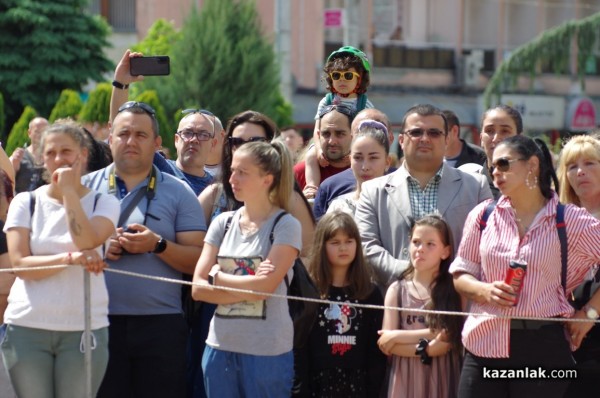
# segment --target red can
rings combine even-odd
[[[526,273],[527,263],[523,261],[511,260],[506,274],[505,283],[512,286],[515,292],[514,304],[517,304],[520,291],[522,287],[524,277]]]

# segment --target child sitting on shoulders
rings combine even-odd
[[[365,53],[351,46],[344,46],[330,54],[323,69],[327,88],[330,92],[320,101],[315,119],[317,120],[314,131],[313,140],[314,144],[308,149],[305,158],[306,167],[305,171],[306,185],[303,192],[307,198],[314,198],[318,187],[321,182],[320,166],[325,168],[329,164],[323,153],[317,136],[319,116],[325,107],[332,105],[344,105],[355,110],[355,114],[366,108],[373,108],[373,104],[368,100],[366,92],[370,82],[370,65]],[[350,165],[350,157],[346,156],[344,160]]]

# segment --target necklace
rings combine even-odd
[[[266,215],[262,218],[255,221],[250,220],[250,218],[247,213],[242,212],[239,222],[240,229],[243,235],[248,236],[255,234],[260,228],[265,221],[269,219],[274,209],[273,205]]]
[[[413,279],[410,279],[410,281],[417,296],[419,300],[424,301],[424,300],[430,298],[428,297],[429,295],[427,293],[425,298],[424,298],[420,295],[419,291]]]

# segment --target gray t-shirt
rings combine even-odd
[[[206,341],[207,345],[220,350],[253,355],[270,356],[278,355],[291,351],[293,346],[293,327],[286,298],[266,298],[266,313],[264,318],[245,318],[214,316],[211,322],[208,337]],[[271,248],[269,236],[278,213],[276,213],[262,225],[256,233],[246,236],[241,233],[239,222],[241,211],[236,211],[234,215],[229,229],[224,237],[225,225],[231,212],[220,214],[211,223],[205,239],[206,243],[219,247],[218,256],[239,257],[261,256],[266,259]],[[273,245],[289,245],[300,251],[302,246],[301,239],[301,226],[298,220],[288,214],[281,218],[275,227]],[[274,294],[285,295],[287,291],[285,281],[281,281]],[[292,264],[282,265],[289,267],[288,277],[291,281],[293,275]]]

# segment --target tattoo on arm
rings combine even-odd
[[[75,212],[71,210],[68,215],[70,227],[71,232],[76,236],[80,236],[81,234],[81,227],[77,222],[75,216]]]

